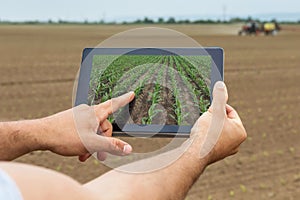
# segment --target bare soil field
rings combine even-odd
[[[167,27],[186,33],[204,46],[219,46],[225,48],[225,79],[229,92],[229,103],[238,110],[248,133],[248,138],[241,148],[238,154],[208,167],[205,172],[192,188],[186,199],[300,199],[300,103],[299,81],[300,77],[300,26],[283,26],[283,31],[274,37],[255,36],[243,37],[236,36],[240,25],[173,25]],[[113,34],[136,27],[131,25],[123,26],[88,26],[40,25],[36,26],[8,25],[0,25],[0,121],[11,120],[29,119],[47,116],[71,107],[73,83],[81,60],[81,52],[84,47],[93,47]],[[16,162],[28,163],[45,167],[59,171],[68,175],[83,183],[88,181],[106,172],[110,169],[93,159],[81,164],[76,158],[66,158],[42,151],[32,153],[16,160]],[[126,138],[133,146],[136,151],[148,151],[158,148],[167,143],[170,139],[152,139]]]

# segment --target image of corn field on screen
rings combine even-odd
[[[88,98],[89,105],[95,105],[130,91],[135,91],[135,99],[131,102],[127,108],[127,112],[121,109],[116,113],[110,116],[109,119],[112,123],[123,124],[148,125],[177,125],[182,126],[186,125],[190,126],[194,124],[201,114],[207,110],[210,104],[210,78],[212,61],[211,57],[207,55],[191,56],[169,55],[94,55],[93,57]]]

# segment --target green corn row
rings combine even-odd
[[[171,84],[173,91],[173,95],[175,99],[175,105],[174,103],[173,107],[175,114],[175,116],[170,116],[176,121],[178,125],[181,125],[184,120],[184,118],[188,115],[181,112],[183,107],[180,101],[180,99],[179,97],[182,93],[181,89],[177,87],[177,83],[175,77],[175,71],[173,70],[169,70],[169,72],[171,79]],[[173,63],[174,63],[173,59],[170,60],[170,64],[173,68]]]
[[[151,124],[154,117],[158,114],[162,112],[162,110],[156,109],[157,106],[161,100],[161,94],[162,96],[161,89],[161,84],[163,77],[163,73],[165,70],[166,66],[164,65],[159,65],[161,68],[158,73],[157,78],[155,82],[154,89],[154,91],[150,93],[151,99],[151,105],[148,111],[148,116],[142,118],[142,123],[145,124]]]
[[[177,57],[174,57],[177,69],[183,81],[190,91],[193,97],[193,100],[199,108],[201,113],[204,113],[207,109],[209,105],[209,90],[203,79],[198,75],[200,77],[195,77],[197,73],[191,69],[196,69],[186,64],[188,63],[179,56],[175,56]],[[195,80],[199,83],[199,88],[195,88],[191,83],[191,79]],[[203,96],[206,96],[206,99],[203,98]]]

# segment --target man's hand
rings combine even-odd
[[[212,105],[209,110],[201,116],[192,129],[191,134],[191,138],[184,143],[180,147],[165,153],[122,166],[116,170],[112,170],[103,176],[86,184],[85,186],[95,192],[107,196],[101,196],[105,199],[138,199],[184,199],[188,191],[194,183],[203,172],[206,166],[235,153],[240,145],[246,138],[246,133],[239,117],[232,107],[226,105],[228,96],[224,83],[218,82],[215,86],[213,94],[213,100]],[[169,159],[173,161],[163,167],[157,167],[156,163],[163,163]],[[153,171],[146,170],[145,173],[128,173],[128,171],[133,172],[140,172],[144,169],[150,169],[153,165]],[[169,186],[162,189],[162,185]],[[107,193],[108,189],[112,193]],[[126,169],[126,173],[122,172]],[[126,198],[125,196],[120,194],[126,194]],[[121,180],[116,182],[116,179]],[[173,160],[172,158],[179,158]]]
[[[65,156],[79,156],[79,161],[84,161],[90,157],[92,153],[97,152],[97,156],[99,160],[105,160],[106,156],[106,152],[116,155],[127,155],[132,151],[132,147],[128,144],[116,138],[111,137],[112,133],[112,124],[107,120],[108,116],[120,108],[132,101],[135,93],[131,92],[97,105],[93,106],[81,105],[63,112],[41,119],[44,127],[43,138],[43,144],[42,149],[48,149],[55,153]]]
[[[213,93],[213,101],[211,106],[208,111],[201,116],[197,121],[193,127],[191,133],[193,139],[196,145],[192,145],[192,147],[197,147],[200,158],[205,158],[208,164],[212,163],[234,154],[238,152],[238,149],[241,143],[246,139],[247,135],[240,118],[236,111],[230,106],[226,104],[228,99],[228,95],[226,87],[223,82],[216,82]],[[192,152],[197,152],[194,148]]]

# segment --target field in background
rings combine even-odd
[[[299,89],[300,71],[299,67],[300,59],[300,26],[283,26],[283,30],[277,37],[236,37],[239,25],[173,25],[168,27],[181,31],[192,37],[204,46],[222,46],[225,50],[225,79],[229,92],[229,103],[235,107],[239,112],[249,136],[237,155],[208,167],[205,172],[189,193],[187,199],[300,199],[300,175],[300,141],[299,125],[300,111],[300,98]],[[0,25],[0,120],[11,120],[28,119],[46,116],[71,107],[73,82],[80,64],[82,48],[87,47],[92,47],[113,34],[132,28],[137,26],[62,26],[58,25],[44,26],[12,26]],[[35,152],[16,161],[39,165],[59,171],[69,175],[81,182],[85,182],[110,170],[92,159],[85,163],[78,162],[76,158],[64,158],[48,152]],[[127,139],[133,146],[136,151],[148,151],[159,147],[168,142],[168,139],[132,139]]]

